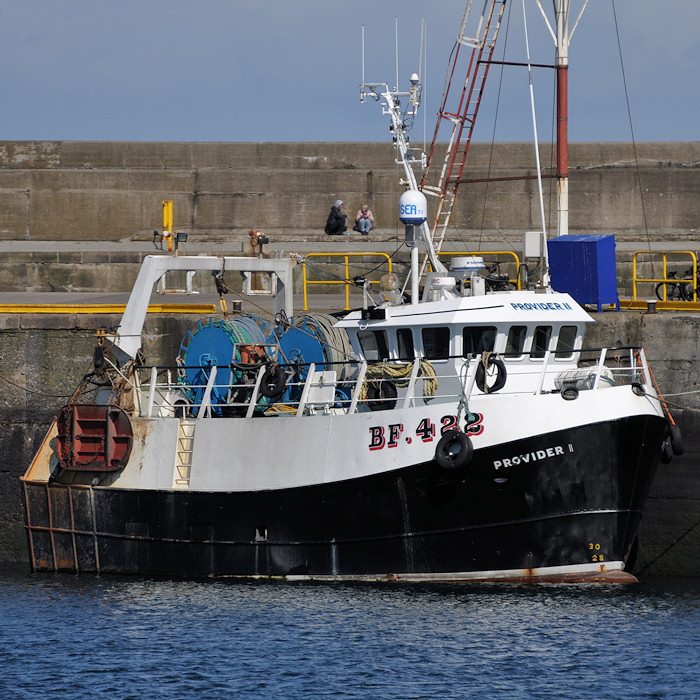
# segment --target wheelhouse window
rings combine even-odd
[[[441,359],[448,359],[450,352],[450,329],[447,327],[427,327],[422,329],[422,333],[423,349],[425,358],[430,360]]]
[[[527,332],[527,326],[512,326],[509,330],[506,345],[506,354],[512,356],[519,356],[523,354]]]
[[[559,331],[557,341],[555,356],[557,358],[567,358],[572,357],[577,335],[577,326],[562,326]]]
[[[397,348],[398,358],[404,360],[408,360],[415,357],[412,331],[408,328],[400,328],[396,330],[397,344]]]
[[[466,357],[492,351],[494,350],[497,332],[496,327],[490,326],[465,326],[462,334],[463,348],[463,356]]]
[[[358,339],[360,343],[364,357],[368,361],[378,361],[389,358],[388,344],[387,339],[387,332],[384,330],[365,330],[358,332]]]
[[[543,358],[550,346],[550,342],[552,334],[552,326],[536,326],[533,337],[531,353],[531,357],[536,358]]]

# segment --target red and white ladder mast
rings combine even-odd
[[[431,230],[427,224],[422,225],[421,234],[428,252],[419,274],[411,277],[423,277],[428,260],[435,272],[444,272],[445,268],[437,258],[446,236],[459,185],[466,182],[494,181],[502,178],[467,179],[463,177],[466,160],[490,66],[494,64],[533,66],[529,63],[520,63],[493,61],[493,55],[507,0],[484,0],[481,14],[476,17],[476,29],[471,36],[467,34],[473,0],[467,0],[455,46],[452,52],[432,143],[427,157],[415,158],[404,132],[405,117],[415,117],[420,101],[421,85],[417,73],[411,76],[412,86],[410,92],[391,91],[386,83],[364,83],[364,62],[361,101],[368,97],[384,100],[383,113],[391,116],[398,157],[396,162],[403,166],[406,176],[402,183],[409,189],[416,189],[438,198],[438,205]],[[568,49],[571,38],[588,3],[584,0],[573,29],[569,31],[570,0],[552,0],[554,11],[554,25],[550,22],[540,0],[535,0],[555,43],[557,146],[556,178],[557,182],[557,207],[556,230],[558,236],[568,235]],[[442,165],[435,184],[429,184],[428,178],[437,168],[437,152],[443,127],[446,123],[451,128]],[[466,74],[460,89],[453,88],[465,62]],[[419,164],[424,171],[418,184],[412,168]],[[401,114],[400,97],[409,97],[409,107]],[[542,247],[546,254],[546,241],[542,240]],[[412,259],[417,245],[412,247]]]

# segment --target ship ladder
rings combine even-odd
[[[467,4],[448,71],[440,109],[426,168],[423,173],[420,189],[426,194],[438,196],[438,209],[432,231],[432,242],[436,253],[441,250],[454,206],[458,186],[462,181],[462,176],[484,88],[507,0],[487,0],[484,5],[474,37],[466,37],[467,23],[472,3]],[[446,122],[450,125],[451,131],[444,160],[437,184],[429,186],[427,178],[435,159],[441,125]],[[466,58],[467,67],[465,80],[461,88],[451,92],[453,77],[459,73],[460,50],[463,46],[471,49]],[[423,260],[420,275],[424,274],[428,260],[428,255]],[[456,98],[457,105],[450,109],[448,103]]]
[[[185,488],[189,486],[196,421],[195,419],[181,419],[178,430],[176,462],[176,470],[174,484],[174,488]]]

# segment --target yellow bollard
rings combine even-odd
[[[163,238],[167,238],[167,248],[170,253],[173,249],[173,200],[162,200],[163,210]]]

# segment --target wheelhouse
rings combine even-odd
[[[467,299],[423,305],[435,307],[434,313],[411,314],[411,307],[387,307],[384,319],[367,319],[359,312],[354,312],[337,324],[347,331],[354,351],[358,357],[369,362],[409,362],[418,357],[437,363],[460,359],[470,359],[485,353],[497,353],[510,364],[543,362],[545,358],[563,363],[572,361],[576,353],[583,345],[586,324],[590,322],[588,315],[564,295],[548,295],[558,300],[525,304],[502,304],[481,308]],[[537,303],[536,313],[523,313]]]

